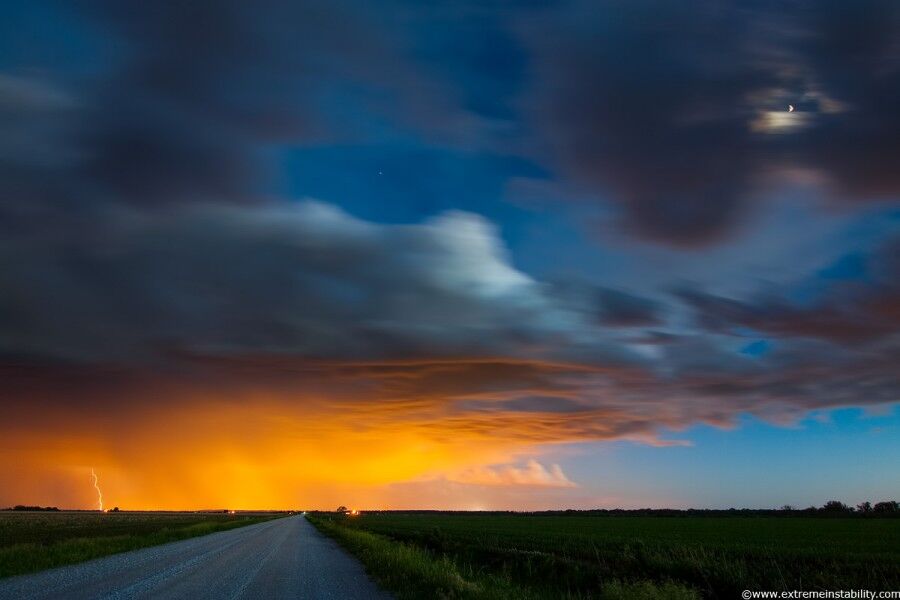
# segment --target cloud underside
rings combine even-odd
[[[896,403],[896,330],[846,332],[815,316],[822,311],[863,323],[877,298],[887,301],[894,293],[890,247],[879,255],[880,275],[871,286],[828,296],[825,307],[794,307],[786,314],[783,302],[747,304],[693,291],[674,294],[671,300],[694,312],[699,325],[689,332],[654,336],[652,327],[665,324],[663,305],[634,299],[635,308],[610,322],[611,310],[632,297],[591,288],[561,290],[517,271],[491,224],[469,213],[450,213],[418,225],[386,226],[360,220],[321,202],[246,208],[209,205],[155,214],[116,211],[101,218],[116,220],[114,241],[86,229],[72,230],[35,248],[28,236],[5,241],[21,258],[0,276],[5,293],[0,302],[7,319],[0,338],[5,386],[18,429],[47,430],[46,412],[87,425],[98,414],[104,422],[142,421],[141,413],[217,403],[332,423],[384,432],[400,426],[434,441],[470,439],[522,447],[561,442],[626,439],[658,444],[671,443],[663,433],[701,423],[729,428],[742,413],[786,424],[813,410]],[[774,339],[774,349],[761,357],[738,352],[750,327]],[[514,480],[515,472],[484,472],[482,479]]]

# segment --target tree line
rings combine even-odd
[[[568,515],[627,516],[691,517],[696,516],[770,516],[787,517],[791,516],[854,517],[900,517],[900,503],[894,500],[888,500],[873,503],[869,501],[862,502],[854,507],[838,500],[830,500],[820,507],[812,506],[802,508],[786,505],[776,509],[750,509],[746,508],[712,509],[679,509],[657,508],[625,509],[573,509],[538,511],[478,511],[482,514],[505,515],[545,515],[564,516]],[[387,513],[420,514],[473,514],[467,511],[411,510],[365,510],[368,514]],[[349,512],[346,507],[342,506],[335,512],[342,513]]]

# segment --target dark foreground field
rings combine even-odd
[[[28,512],[0,511],[0,578],[83,561],[115,553],[193,537],[260,522],[279,516],[271,513],[241,513],[234,515],[219,513],[178,513],[130,512],[110,513],[88,512]]]
[[[571,516],[388,514],[349,516],[321,514],[310,516],[314,524],[359,556],[375,579],[402,598],[699,598],[722,599],[739,598],[742,590],[781,590],[900,589],[900,520],[839,518]]]

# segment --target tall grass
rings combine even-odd
[[[0,578],[81,562],[112,554],[199,536],[262,522],[271,519],[273,515],[259,516],[226,516],[203,514],[126,513],[119,515],[103,515],[96,513],[64,513],[35,515],[7,513],[0,516]]]
[[[652,600],[663,598],[674,600],[696,600],[700,597],[695,591],[673,582],[656,583],[648,581],[625,582],[613,579],[600,583],[595,594],[587,595],[578,590],[567,589],[556,582],[546,580],[541,586],[530,582],[520,583],[509,573],[489,571],[456,561],[453,555],[434,552],[414,544],[397,541],[349,526],[351,522],[340,517],[310,514],[309,521],[321,531],[330,536],[361,560],[371,576],[384,588],[390,590],[402,600],[435,599],[466,599],[489,600],[571,598],[595,597],[604,600]]]
[[[900,520],[836,519],[753,517],[671,517],[472,515],[377,513],[350,518],[330,517],[337,526],[382,536],[452,563],[459,573],[470,574],[474,581],[486,574],[550,598],[554,592],[575,597],[615,597],[615,585],[636,586],[628,592],[635,596],[660,593],[666,598],[680,593],[666,587],[674,582],[712,599],[737,598],[744,589],[775,590],[900,589]],[[651,581],[645,593],[638,589]]]

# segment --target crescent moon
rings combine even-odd
[[[789,112],[794,112],[795,110],[795,108],[793,104],[789,105]]]

